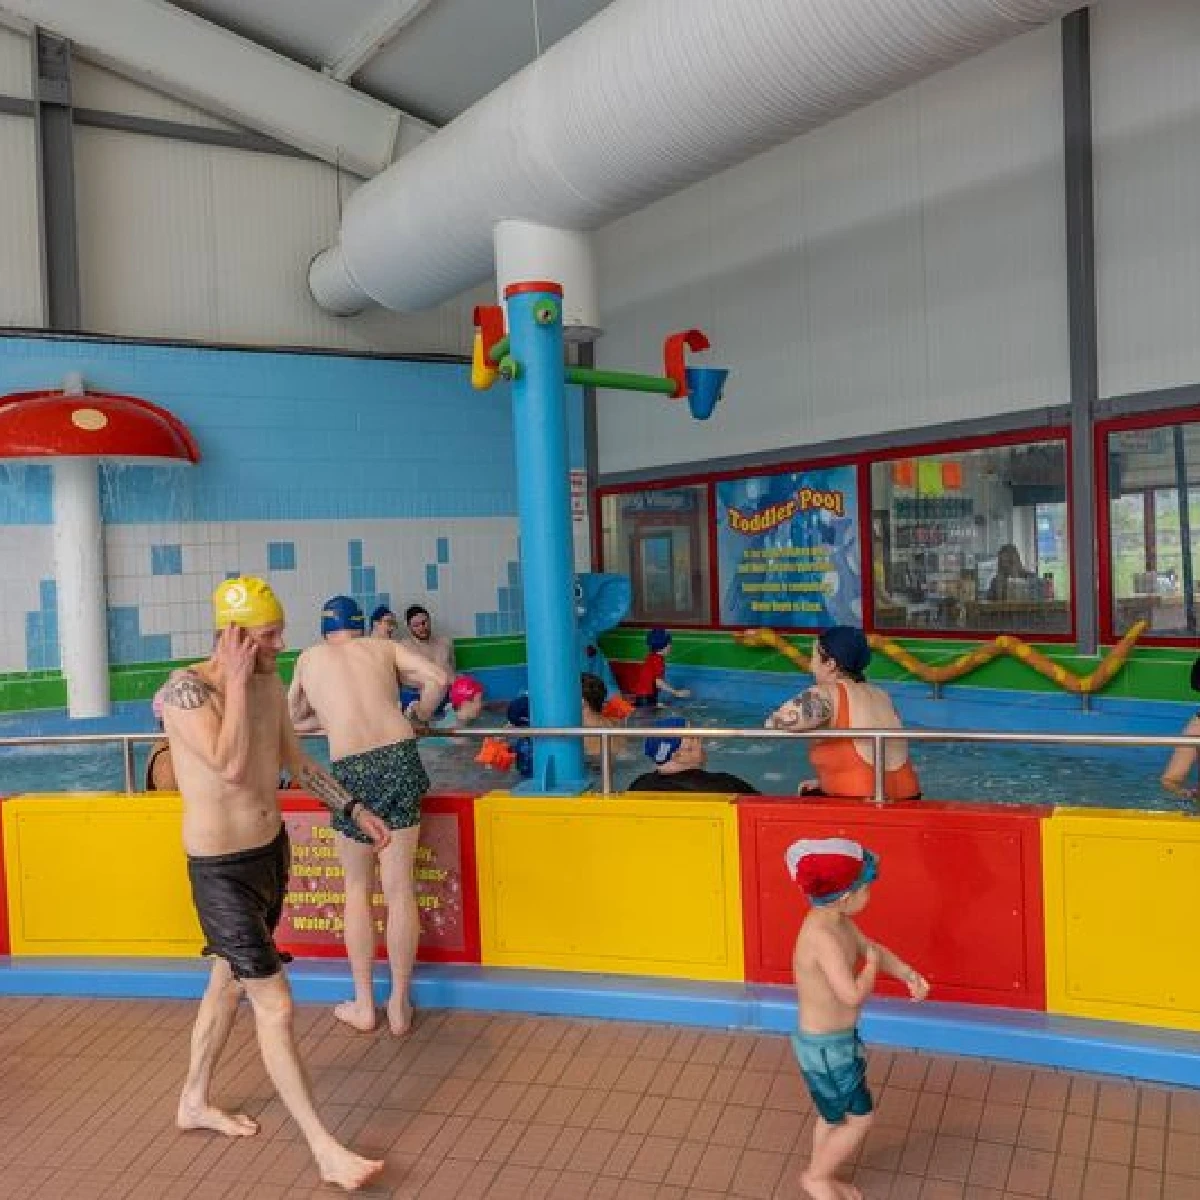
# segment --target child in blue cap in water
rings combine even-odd
[[[667,629],[656,627],[647,632],[646,641],[649,652],[641,665],[635,678],[633,689],[634,704],[638,707],[656,707],[659,703],[659,693],[664,692],[674,698],[686,698],[690,696],[690,690],[673,688],[667,681],[665,661],[671,650],[672,638]]]
[[[628,787],[629,791],[688,792],[758,795],[758,789],[740,777],[726,772],[715,772],[705,769],[706,753],[700,737],[683,733],[687,723],[677,718],[666,718],[655,723],[655,729],[662,731],[646,739],[644,743],[644,754],[654,762],[656,768],[635,778]]]

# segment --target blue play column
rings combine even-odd
[[[562,289],[555,283],[514,283],[505,289],[510,356],[519,366],[512,388],[531,726],[579,727],[582,719],[578,639],[573,593],[574,584],[562,324]],[[587,784],[580,739],[534,738],[533,747],[534,777],[517,790],[545,794],[579,794]]]

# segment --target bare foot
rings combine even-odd
[[[346,1191],[353,1191],[362,1187],[378,1176],[384,1170],[384,1161],[366,1159],[333,1141],[328,1149],[315,1155],[323,1183],[339,1187]]]
[[[258,1123],[248,1116],[240,1113],[230,1114],[210,1105],[194,1106],[181,1101],[177,1113],[176,1124],[180,1130],[205,1130],[214,1131],[230,1137],[246,1137],[255,1135],[259,1129]]]
[[[806,1172],[801,1175],[801,1186],[806,1195],[813,1200],[842,1200],[843,1194],[838,1183],[827,1178],[819,1179]]]
[[[403,1037],[412,1031],[415,1015],[415,1011],[406,996],[389,998],[387,1009],[389,1027],[392,1034],[397,1037]]]
[[[377,1023],[377,1015],[373,1004],[366,1006],[361,1005],[356,1001],[348,1001],[336,1005],[333,1011],[335,1018],[361,1033],[369,1033],[375,1030]]]

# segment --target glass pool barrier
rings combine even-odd
[[[875,804],[886,804],[884,744],[891,739],[909,742],[1026,744],[1060,746],[1143,747],[1171,748],[1186,746],[1200,750],[1200,736],[1166,735],[904,729],[821,729],[798,732],[752,728],[687,726],[672,730],[673,736],[694,736],[709,740],[765,740],[794,741],[837,738],[873,742]],[[470,740],[551,737],[600,738],[600,794],[613,795],[612,741],[648,736],[650,729],[619,727],[521,727],[436,729],[418,734],[439,739]],[[28,749],[69,745],[121,745],[125,792],[139,793],[134,746],[162,740],[162,733],[108,733],[94,734],[0,737],[0,748]],[[302,735],[302,741],[324,740],[322,735]]]

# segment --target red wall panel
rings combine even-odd
[[[476,963],[480,961],[479,908],[473,810],[475,797],[467,795],[429,795],[422,801],[422,829],[416,864],[417,892],[421,923],[418,961]],[[292,841],[292,876],[276,944],[297,957],[342,957],[344,953],[341,925],[344,888],[327,811],[317,800],[297,791],[281,792],[281,804]],[[379,903],[374,911],[378,926],[377,957],[385,955],[382,924],[387,910]]]
[[[1045,976],[1040,823],[1047,810],[1032,807],[954,806],[917,801],[877,806],[869,802],[821,800],[746,800],[738,802],[747,981],[790,984],[792,947],[808,903],[787,874],[783,854],[796,839],[842,836],[854,839],[881,855],[880,875],[867,908],[858,920],[865,934],[891,948],[930,979],[937,1000],[1045,1010]],[[904,988],[890,979],[880,983],[879,991],[902,996]]]

